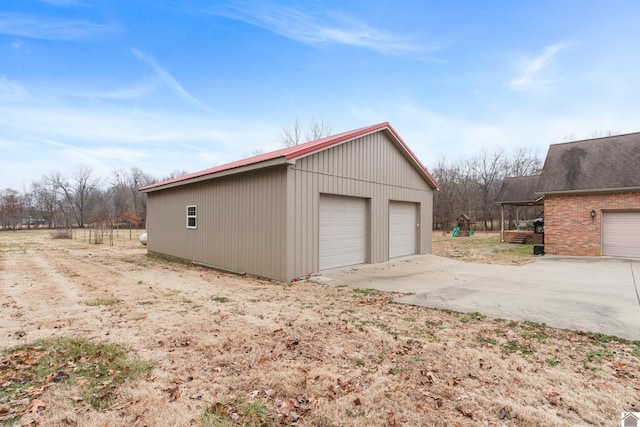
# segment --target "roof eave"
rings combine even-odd
[[[503,201],[496,201],[495,204],[498,205],[528,206],[533,205],[538,205],[543,203],[540,203],[544,200],[544,196],[539,197],[539,198],[531,200],[525,200]]]
[[[290,164],[284,155],[276,158],[234,168],[186,179],[172,182],[163,185],[149,186],[141,188],[139,191],[146,193],[172,188],[184,185],[191,184],[208,180],[250,171],[286,164]]]
[[[547,195],[570,194],[578,194],[601,193],[624,192],[636,191],[640,191],[640,187],[636,186],[637,187],[624,187],[602,188],[591,189],[573,190],[567,190],[545,191],[536,191],[535,193],[543,196]]]

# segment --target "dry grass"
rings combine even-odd
[[[397,294],[304,283],[282,284],[221,274],[211,270],[147,257],[137,241],[117,240],[113,248],[53,239],[42,233],[0,233],[0,272],[3,276],[0,291],[0,349],[48,337],[78,337],[127,345],[134,357],[155,363],[153,375],[124,383],[114,390],[115,404],[100,410],[76,403],[65,387],[53,385],[40,396],[45,407],[22,420],[47,425],[101,426],[106,425],[185,425],[413,426],[422,425],[445,426],[538,426],[617,425],[621,411],[640,410],[640,344],[597,334],[563,331],[531,323],[488,318],[479,313],[463,314],[391,303]],[[115,304],[84,305],[101,299],[119,301]]]
[[[433,239],[433,254],[466,262],[492,264],[522,265],[534,261],[533,248],[533,244],[517,244],[501,243],[499,233],[494,232],[488,233],[482,232],[478,232],[473,236],[452,238],[450,234],[435,231]]]

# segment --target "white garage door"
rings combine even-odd
[[[321,270],[366,263],[367,224],[366,205],[365,199],[349,197],[320,195],[319,220],[319,269]]]
[[[640,212],[636,211],[632,212],[603,212],[603,229],[602,233],[603,245],[603,255],[611,256],[630,257],[640,257]]]
[[[390,202],[389,207],[389,258],[394,258],[404,256],[416,254],[416,234],[417,230],[416,213],[416,203],[394,202]]]

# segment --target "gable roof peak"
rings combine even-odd
[[[287,163],[348,141],[380,131],[386,132],[404,152],[405,155],[433,189],[439,190],[440,186],[426,168],[404,142],[388,121],[364,127],[296,145],[279,149],[215,167],[151,185],[141,188],[143,192],[172,187],[211,178],[219,174],[231,174],[245,171],[249,168],[259,168],[277,164]]]

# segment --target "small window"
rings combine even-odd
[[[187,206],[187,211],[186,226],[187,228],[196,229],[197,227],[197,206],[195,205],[190,205],[192,206]]]

